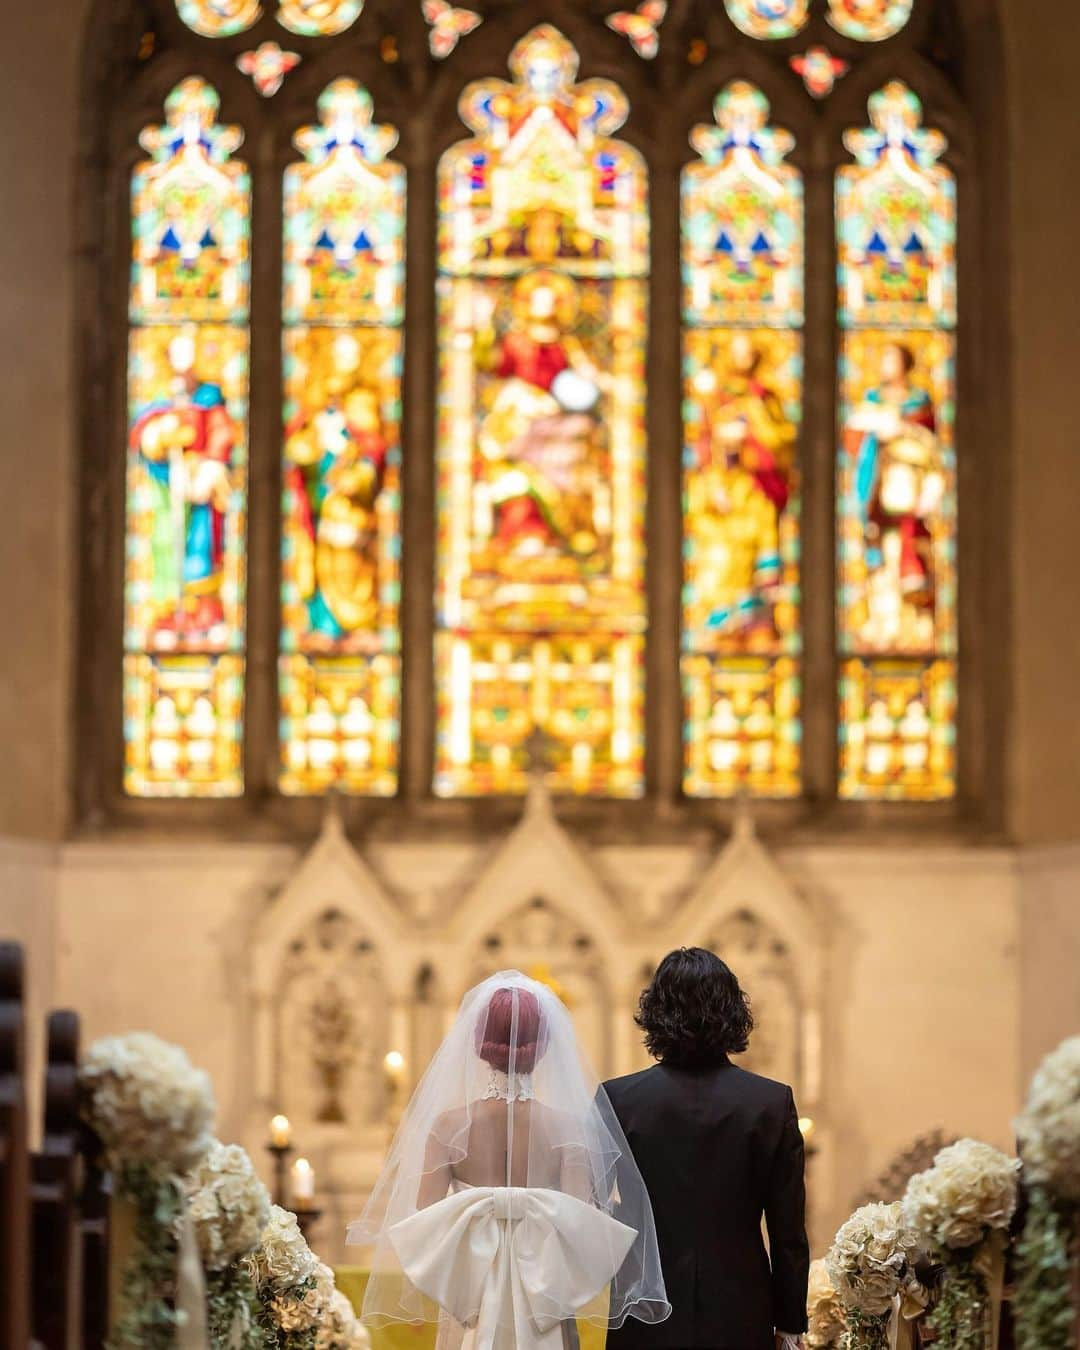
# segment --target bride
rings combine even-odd
[[[439,1323],[438,1350],[577,1350],[577,1321],[618,1328],[629,1317],[656,1323],[669,1316],[650,1202],[628,1145],[598,1080],[585,1063],[569,1014],[551,990],[515,971],[487,979],[466,995],[454,1024],[414,1095],[364,1214],[348,1231],[348,1242],[375,1246],[363,1311],[364,1320],[377,1325],[395,1321]]]

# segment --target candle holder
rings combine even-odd
[[[289,1160],[295,1151],[290,1144],[277,1144],[270,1142],[266,1147],[273,1160],[273,1176],[272,1197],[275,1204],[287,1208],[288,1198],[288,1190]]]
[[[293,1211],[302,1234],[306,1240],[310,1243],[313,1230],[322,1216],[323,1212],[321,1208],[302,1208],[294,1205]]]

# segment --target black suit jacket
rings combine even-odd
[[[670,1350],[675,1347],[721,1350],[773,1350],[774,1329],[794,1333],[805,1330],[809,1253],[805,1229],[804,1149],[791,1089],[727,1063],[709,1070],[679,1070],[660,1065],[604,1085],[650,1193],[672,1318],[652,1326],[631,1319],[609,1335],[608,1350]],[[763,1215],[770,1235],[768,1255],[762,1235]]]

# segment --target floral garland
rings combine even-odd
[[[100,1140],[122,1196],[134,1207],[134,1252],[122,1278],[123,1309],[114,1337],[114,1344],[150,1350],[172,1350],[182,1317],[176,1306],[179,1233],[185,1207],[182,1185],[178,1178],[204,1154],[208,1146],[215,1105],[208,1076],[193,1068],[183,1051],[145,1032],[104,1039],[91,1046],[79,1068],[83,1115]]]
[[[1006,1237],[1017,1204],[1019,1163],[993,1147],[972,1139],[964,1139],[940,1151],[932,1168],[911,1178],[902,1206],[906,1221],[921,1234],[943,1268],[941,1292],[926,1325],[949,1350],[982,1350],[988,1341],[996,1284],[1000,1282]]]
[[[1014,1306],[1018,1350],[1070,1350],[1075,1343],[1080,1312],[1074,1305],[1080,1237],[1080,1037],[1072,1037],[1047,1056],[1033,1078],[1025,1108],[1016,1126],[1029,1196],[1023,1234],[1016,1251],[1017,1285]]]
[[[838,1232],[825,1261],[827,1276],[843,1309],[844,1333],[840,1343],[844,1350],[887,1350],[890,1324],[898,1300],[914,1300],[923,1306],[926,1296],[914,1273],[920,1245],[919,1235],[907,1224],[900,1203],[867,1205],[857,1210]]]
[[[293,1214],[273,1205],[245,1150],[213,1139],[214,1100],[208,1076],[193,1067],[183,1051],[147,1033],[102,1039],[90,1047],[79,1070],[83,1116],[98,1137],[121,1196],[133,1205],[134,1251],[123,1277],[123,1309],[111,1342],[115,1350],[173,1350],[190,1308],[201,1322],[203,1299],[198,1267],[205,1277],[206,1337],[215,1350],[369,1350],[370,1340],[346,1297],[335,1289],[333,1272],[312,1254]],[[180,1279],[181,1263],[192,1279]],[[185,1289],[199,1295],[184,1301]]]
[[[189,1172],[184,1184],[188,1219],[193,1225],[207,1281],[208,1332],[211,1343],[241,1347],[262,1342],[256,1335],[258,1312],[254,1284],[240,1260],[255,1249],[270,1218],[270,1197],[256,1173],[247,1152],[239,1146],[223,1144],[215,1140],[199,1163]]]

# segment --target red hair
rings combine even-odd
[[[500,988],[492,995],[484,1021],[477,1028],[477,1050],[480,1057],[499,1072],[508,1073],[512,1066],[515,1073],[531,1073],[545,1046],[539,1000],[532,991],[522,988]],[[510,1064],[512,1048],[514,1063]]]

